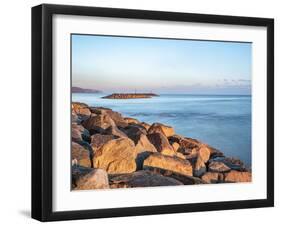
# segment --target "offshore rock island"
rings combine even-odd
[[[156,96],[160,96],[159,95],[152,93],[115,93],[108,95],[101,98],[108,99],[132,99],[147,98],[151,98]]]
[[[176,134],[173,127],[156,122],[151,124],[142,122],[135,118],[124,117],[120,113],[108,108],[98,107],[91,107],[83,103],[72,102],[72,146],[71,150],[72,166],[72,190],[104,189],[163,186],[228,183],[245,182],[251,182],[252,178],[251,170],[247,168],[240,159],[225,156],[223,152],[213,147],[198,140]]]

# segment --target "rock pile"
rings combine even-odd
[[[83,103],[72,103],[72,148],[71,152],[72,160],[72,189],[78,190],[138,187],[161,186],[221,183],[251,182],[251,171],[245,167],[242,161],[238,159],[225,157],[222,152],[195,139],[185,137],[175,134],[174,128],[160,123],[154,123],[151,125],[145,122],[141,122],[136,119],[124,117],[119,113],[107,108],[97,107],[90,107]]]

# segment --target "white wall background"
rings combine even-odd
[[[1,1],[0,25],[1,30],[0,39],[0,56],[1,60],[0,73],[1,80],[0,85],[1,152],[0,201],[0,225],[38,225],[38,222],[30,218],[30,196],[31,141],[31,74],[31,7],[43,1],[29,0],[25,1],[15,0],[13,1]],[[240,224],[246,225],[263,224],[280,221],[281,201],[280,193],[281,185],[280,172],[281,166],[278,160],[281,156],[280,152],[281,146],[281,107],[280,103],[281,97],[281,90],[278,86],[281,82],[279,75],[281,71],[280,63],[281,57],[281,32],[280,28],[281,20],[279,1],[269,0],[265,1],[221,0],[204,1],[200,0],[138,0],[79,0],[60,0],[55,1],[46,1],[45,3],[111,7],[144,9],[151,10],[178,11],[184,12],[218,14],[275,18],[275,115],[275,161],[276,165],[275,170],[276,191],[275,208],[265,208],[257,209],[191,213],[183,214],[157,215],[151,216],[118,218],[61,222],[51,223],[58,225],[124,225],[172,225],[176,224],[221,225],[226,225],[230,226]]]

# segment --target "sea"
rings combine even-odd
[[[103,93],[96,94],[88,93],[72,93],[72,101],[82,102],[92,106],[99,106],[106,107],[119,112],[125,117],[132,117],[144,122],[151,123],[158,122],[172,126],[178,134],[188,137],[197,139],[214,147],[221,151],[227,156],[241,159],[248,167],[251,167],[251,95],[201,95],[179,94],[162,94],[158,97],[142,99],[104,99],[100,98],[109,94]]]

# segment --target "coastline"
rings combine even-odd
[[[108,108],[96,107],[90,107],[85,104],[72,102],[72,188],[76,190],[87,189],[132,187],[163,186],[220,183],[251,182],[251,172],[245,166],[241,160],[227,157],[219,150],[195,139],[184,137],[174,133],[174,128],[157,122],[149,124],[145,122],[141,122],[134,118],[128,118],[124,117],[119,113]]]

